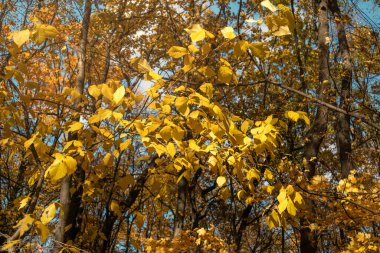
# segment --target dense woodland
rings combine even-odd
[[[249,252],[380,252],[380,66],[379,32],[380,2],[375,0],[28,0],[0,0],[0,247],[2,252]]]

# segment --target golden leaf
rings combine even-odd
[[[179,58],[187,54],[188,53],[186,48],[178,46],[173,46],[167,51],[168,55],[174,58]]]
[[[223,27],[225,28],[221,29],[221,32],[224,37],[225,38],[230,39],[234,39],[236,36],[232,27]]]
[[[228,84],[232,82],[231,81],[233,76],[233,72],[230,67],[226,66],[221,66],[218,71],[218,81],[222,82],[220,83],[224,83]]]
[[[74,123],[70,124],[68,131],[69,132],[74,132],[79,130],[83,128],[83,123],[79,122],[72,122]]]
[[[123,98],[125,94],[125,90],[124,86],[120,86],[114,93],[113,96],[113,100],[115,104],[118,104]]]
[[[14,32],[11,33],[11,37],[12,37],[15,44],[19,47],[20,47],[28,40],[30,35],[30,31],[27,29],[23,30]]]
[[[101,89],[96,85],[91,85],[90,87],[89,85],[88,91],[90,95],[96,99],[98,99],[98,98],[101,94]]]
[[[206,36],[206,33],[204,29],[198,24],[195,24],[190,27],[185,29],[185,31],[189,34],[191,39],[193,43],[204,40]]]
[[[289,198],[287,198],[287,206],[286,208],[288,213],[293,216],[296,216],[296,212],[297,210],[295,206],[294,205],[293,201]]]
[[[56,213],[57,208],[57,204],[56,203],[52,203],[46,208],[45,209],[42,214],[40,219],[43,225],[44,224],[48,224],[54,217]]]
[[[169,155],[170,155],[173,159],[176,153],[176,150],[175,145],[171,142],[169,143],[168,143],[167,147],[167,151]]]
[[[59,34],[58,30],[54,27],[50,25],[44,24],[37,24],[35,28],[32,33],[32,38],[35,42],[38,45],[42,44],[46,39],[50,38],[50,39],[54,38]]]
[[[261,2],[261,6],[262,6],[268,9],[273,12],[277,11],[278,10],[276,6],[274,6],[269,0],[265,0]]]
[[[172,135],[172,128],[170,126],[166,126],[162,128],[159,133],[160,133],[160,135],[165,141],[169,141],[171,139]]]

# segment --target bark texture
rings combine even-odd
[[[83,211],[82,204],[82,198],[83,188],[82,184],[85,178],[85,173],[79,162],[76,171],[74,175],[64,177],[61,184],[60,201],[64,212],[59,221],[56,233],[56,240],[60,242],[65,243],[70,240],[74,240],[79,231],[81,220],[81,212]],[[86,0],[84,6],[84,14],[82,22],[82,26],[78,52],[78,73],[76,78],[75,87],[82,96],[84,93],[86,70],[86,53],[88,33],[90,24],[90,19],[92,3],[92,0]],[[75,134],[69,135],[69,141],[75,140],[79,137]],[[75,192],[71,194],[70,189],[75,188]],[[81,101],[81,99],[78,99],[76,107]],[[77,121],[79,121],[78,117]]]
[[[347,39],[344,23],[342,21],[342,15],[337,0],[329,0],[329,8],[335,19],[339,49],[339,55],[341,59],[341,66],[342,70],[339,76],[340,90],[339,89],[340,96],[339,107],[346,111],[350,110],[352,84],[352,66],[351,62],[349,45]],[[345,179],[349,174],[350,170],[352,169],[351,154],[352,149],[351,145],[350,126],[350,115],[339,113],[337,114],[336,135],[337,144],[341,167],[341,176]]]
[[[318,61],[319,67],[319,75],[318,98],[323,101],[326,101],[330,89],[329,58],[329,49],[325,38],[329,36],[328,9],[328,0],[317,0],[313,3],[318,7],[318,19],[319,23],[318,32],[318,41],[319,57]],[[321,144],[327,131],[328,115],[328,108],[322,106],[318,106],[315,119],[307,135],[307,140],[305,144],[304,153],[305,158],[308,162],[305,171],[307,179],[311,180],[315,174],[317,158]],[[301,253],[312,253],[317,252],[318,241],[317,236],[309,227],[310,222],[309,222],[304,219],[300,219],[301,231],[300,229],[301,238],[300,247]],[[315,207],[311,200],[306,200],[306,204],[313,208]]]

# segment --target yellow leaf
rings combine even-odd
[[[289,196],[293,194],[295,192],[293,186],[292,185],[288,185],[286,188],[286,194]]]
[[[204,40],[206,36],[206,33],[204,29],[198,24],[195,24],[190,27],[185,29],[185,31],[189,34],[191,39],[193,43]]]
[[[178,46],[173,46],[167,51],[169,52],[167,52],[169,56],[175,58],[179,58],[187,54],[188,53],[186,48]]]
[[[117,121],[120,121],[122,119],[123,115],[122,113],[117,112],[113,111],[112,114],[113,118]]]
[[[212,108],[212,109],[216,116],[218,116],[219,119],[222,120],[225,118],[224,114],[220,107],[218,105],[214,105]]]
[[[280,26],[278,30],[272,33],[274,34],[272,35],[279,36],[291,35],[291,33],[288,26],[287,25],[285,26]]]
[[[167,151],[169,155],[170,155],[173,159],[176,153],[176,150],[175,145],[171,142],[169,143],[168,143],[167,147]]]
[[[35,222],[35,223],[38,233],[40,236],[42,242],[44,243],[47,239],[49,235],[49,230],[47,226],[46,226],[42,223],[38,221]]]
[[[218,81],[221,81],[219,82],[229,84],[231,81],[233,76],[233,72],[230,67],[226,66],[221,66],[218,71]]]
[[[118,104],[123,98],[125,94],[125,90],[124,86],[120,86],[115,92],[113,95],[113,100],[115,104]]]
[[[277,11],[277,7],[272,4],[269,0],[265,0],[261,2],[261,6],[262,6],[269,9],[269,10],[273,12]]]
[[[202,236],[206,234],[206,230],[203,228],[199,229],[198,228],[197,232],[199,236]]]
[[[269,51],[269,50],[266,43],[262,42],[255,42],[257,43],[253,43],[249,44],[249,47],[253,55],[259,58],[265,58],[267,55]]]
[[[76,170],[77,166],[77,161],[73,158],[70,156],[65,156],[63,160],[63,162],[65,165],[67,170],[67,174],[69,175],[73,174]]]
[[[202,67],[197,69],[197,71],[207,77],[211,77],[215,76],[216,73],[213,70],[213,69],[208,66],[204,66]]]
[[[288,203],[287,204],[287,211],[290,215],[295,216],[296,216],[296,210],[297,210],[295,206],[294,205],[293,201],[289,198],[287,198]]]
[[[112,164],[112,155],[109,153],[108,153],[104,156],[103,160],[103,164],[107,166],[108,164],[109,166],[111,162]]]
[[[267,180],[272,180],[273,179],[273,175],[271,171],[267,169],[265,169],[264,176]]]
[[[191,44],[191,45],[188,46],[188,50],[192,53],[193,53],[193,54],[198,52],[199,50],[197,47]]]
[[[286,19],[287,21],[287,25],[291,33],[294,30],[295,26],[295,22],[293,14],[290,8],[282,4],[279,4],[278,6],[280,9],[280,16]]]
[[[277,227],[280,225],[280,219],[276,211],[274,210],[272,210],[271,215],[270,214],[267,218],[267,222],[270,229]]]
[[[53,155],[56,159],[54,161],[49,167],[46,171],[45,178],[49,178],[53,181],[56,181],[64,177],[64,176],[73,174],[75,172],[77,165],[77,163],[75,159],[69,156],[64,156],[61,154],[57,153]]]
[[[160,133],[161,137],[166,141],[169,141],[171,139],[172,135],[172,128],[170,126],[166,126],[162,128],[159,133]]]
[[[89,85],[88,91],[90,95],[96,99],[98,99],[98,98],[101,94],[101,89],[96,85],[91,85],[90,87]]]
[[[285,11],[282,9],[279,14],[280,15],[270,15],[266,16],[266,23],[268,27],[268,29],[274,34],[272,35],[279,36],[289,35],[291,34],[291,30],[294,29],[294,20],[291,11]]]
[[[177,126],[175,127],[173,127],[172,137],[177,141],[182,141],[183,138],[185,134],[185,132],[181,127]]]
[[[232,27],[224,27],[221,31],[221,32],[224,37],[225,38],[230,39],[234,39],[236,36]]]
[[[259,181],[260,179],[260,175],[258,170],[256,169],[250,169],[247,174],[247,176],[246,176],[248,180],[255,179]]]
[[[282,200],[280,203],[279,201],[278,210],[281,215],[287,207],[288,203],[288,201],[289,200],[286,199]]]
[[[297,112],[292,111],[288,111],[286,112],[285,113],[285,117],[290,119],[295,122],[297,122],[300,116]]]
[[[11,37],[12,37],[15,44],[19,47],[20,47],[28,40],[30,35],[30,31],[27,29],[19,31],[18,31],[11,33]]]
[[[212,98],[214,89],[213,85],[210,83],[205,83],[200,86],[200,90],[207,95],[208,98]]]
[[[247,53],[247,49],[248,49],[250,44],[246,41],[244,40],[240,40],[238,41],[237,41],[234,47],[234,54],[237,58],[238,57],[242,55]]]
[[[54,217],[56,213],[57,208],[57,204],[56,203],[52,203],[46,208],[45,209],[42,214],[40,219],[43,225],[44,224],[48,224]]]
[[[230,156],[227,160],[228,164],[233,165],[235,164],[236,160],[234,156]]]
[[[20,201],[19,210],[26,206],[31,199],[31,197],[27,196],[25,197]]]
[[[149,71],[145,76],[145,79],[149,81],[152,80],[156,81],[161,79],[162,77],[162,76],[153,71]]]
[[[110,101],[113,101],[113,89],[106,84],[103,84],[101,88],[101,91],[102,95]]]
[[[34,219],[30,214],[25,214],[25,216],[19,221],[18,222],[14,227],[15,228],[19,228],[20,233],[20,237],[24,235],[24,233],[30,229],[35,220]]]
[[[159,157],[161,157],[162,154],[166,153],[167,150],[166,149],[163,145],[159,144],[157,145],[155,145],[153,146],[155,150]]]
[[[219,176],[216,181],[218,186],[221,187],[226,183],[226,178],[223,176]]]
[[[91,124],[93,124],[106,119],[110,118],[112,115],[112,111],[108,109],[104,109],[100,108],[95,115],[93,115],[89,118],[88,122]]]
[[[266,188],[266,192],[270,194],[272,194],[273,191],[275,187],[270,185],[267,185]]]
[[[193,64],[192,64],[194,60],[194,57],[192,55],[188,54],[186,54],[184,58],[184,67],[181,69],[185,72],[187,72],[193,69]]]
[[[151,71],[152,71],[152,69],[149,64],[145,59],[139,58],[135,58],[131,60],[132,65],[141,73],[147,73]]]
[[[33,134],[31,138],[24,142],[24,146],[26,150],[27,149],[32,145],[35,140],[37,136],[37,134]]]
[[[299,118],[303,120],[304,120],[304,122],[308,125],[310,125],[310,119],[308,117],[306,112],[301,111],[297,111],[298,115],[299,113]]]
[[[286,190],[283,186],[280,191],[280,194],[277,196],[277,200],[280,202],[284,201],[286,198]]]
[[[176,108],[181,114],[186,115],[189,113],[188,102],[188,98],[186,97],[177,97],[175,101],[175,106]]]
[[[74,123],[70,124],[68,131],[69,132],[74,132],[79,130],[83,128],[83,123],[79,122],[72,122]]]
[[[295,192],[294,202],[300,204],[300,206],[303,202],[303,199],[301,194],[299,192]]]
[[[126,141],[121,143],[120,146],[120,151],[123,151],[129,147],[132,141],[131,139],[127,139]]]
[[[44,24],[37,24],[35,28],[32,33],[32,38],[35,42],[38,45],[42,44],[46,39],[50,38],[50,39],[54,38],[59,34],[58,30],[54,27],[50,25]]]

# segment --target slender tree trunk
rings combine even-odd
[[[327,98],[330,86],[329,65],[328,66],[329,54],[328,44],[326,43],[326,39],[329,35],[328,12],[328,5],[327,0],[315,0],[315,3],[318,8],[318,18],[319,22],[318,35],[319,58],[318,62],[319,66],[319,79],[318,98],[324,102]],[[316,162],[320,147],[327,130],[328,114],[328,109],[323,106],[318,106],[315,119],[307,135],[307,139],[304,150],[305,154],[304,154],[307,161],[306,174],[307,180],[311,180],[315,174],[316,170]],[[313,253],[317,251],[317,244],[318,246],[317,236],[309,227],[310,222],[308,222],[304,219],[300,219],[301,229],[300,231],[301,235],[301,243],[300,247],[301,253]],[[307,204],[314,208],[314,202],[306,200]]]
[[[352,66],[350,56],[349,47],[345,30],[344,23],[341,21],[342,17],[337,1],[338,0],[329,0],[329,8],[331,12],[335,18],[336,28],[338,36],[339,53],[340,53],[342,60],[342,73],[340,76],[341,80],[340,81],[341,86],[340,89],[340,96],[339,107],[348,112],[350,108],[351,99],[352,81]],[[351,150],[350,123],[350,116],[338,112],[337,118],[336,131],[336,136],[337,144],[341,166],[341,174],[343,178],[347,177],[352,167],[351,160]]]
[[[177,201],[176,211],[174,225],[174,237],[179,236],[184,226],[184,222],[186,206],[186,197],[187,193],[188,183],[187,179],[183,176],[179,182],[178,184]],[[185,171],[183,170],[179,173],[181,174]]]
[[[64,243],[70,240],[74,241],[80,227],[81,218],[80,218],[83,208],[81,207],[83,187],[82,184],[85,177],[85,173],[82,167],[78,164],[75,175],[75,179],[72,175],[64,177],[61,183],[60,201],[63,208],[63,214],[60,218],[57,229],[56,238],[57,241]],[[84,15],[82,23],[81,35],[78,53],[78,72],[76,80],[75,87],[82,96],[84,94],[86,61],[85,59],[86,55],[86,49],[91,12],[92,0],[86,0],[84,6]],[[75,134],[69,136],[69,141],[74,140],[79,137]],[[75,187],[76,191],[72,195],[70,192],[70,188]],[[76,103],[79,104],[80,100]]]
[[[235,243],[237,248],[237,252],[240,252],[241,250],[242,244],[243,234],[246,229],[248,225],[248,219],[250,215],[253,205],[249,204],[243,211],[240,219],[241,221],[239,227],[235,236]]]

